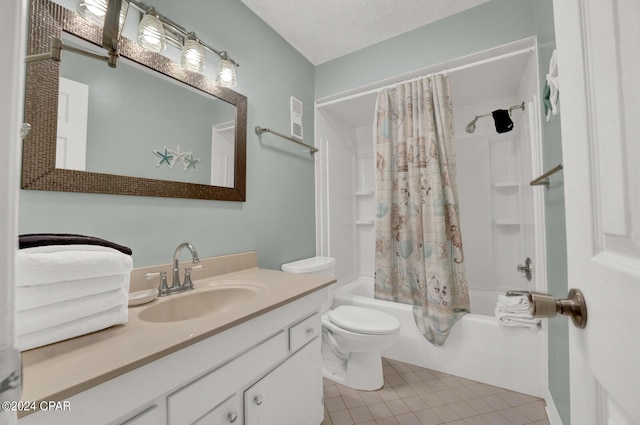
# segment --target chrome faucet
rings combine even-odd
[[[201,269],[205,266],[202,265],[186,267],[184,284],[181,284],[180,280],[179,259],[182,249],[187,248],[191,253],[193,263],[199,263],[200,261],[196,249],[188,242],[183,242],[175,249],[173,260],[173,279],[172,284],[169,288],[167,281],[167,275],[166,271],[162,270],[158,272],[146,273],[144,276],[145,279],[150,279],[159,276],[160,280],[160,284],[158,290],[158,296],[162,297],[194,289],[193,283],[191,279],[191,272],[194,270]]]
[[[190,284],[191,280],[189,275],[191,274],[187,272],[188,280],[187,278],[184,286],[180,283],[179,268],[179,259],[181,252],[183,248],[187,248],[190,252],[192,256],[192,263],[199,263],[199,258],[196,249],[188,242],[182,242],[176,249],[174,253],[173,262],[173,279],[172,284],[170,288],[170,292],[173,293],[189,290],[193,289],[193,285]]]

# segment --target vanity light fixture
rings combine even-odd
[[[138,43],[147,50],[158,53],[165,49],[155,50],[159,48],[160,40],[164,40],[165,44],[169,44],[181,50],[181,65],[185,70],[193,72],[201,72],[205,66],[205,60],[204,49],[216,54],[219,58],[216,82],[223,87],[235,87],[237,83],[236,67],[240,65],[227,55],[227,51],[220,51],[212,47],[198,38],[194,32],[188,30],[171,19],[156,12],[154,8],[138,0],[129,0],[131,5],[144,14],[138,28]],[[80,0],[86,2],[90,1],[97,2],[106,0]]]
[[[226,52],[222,52],[221,58],[218,63],[218,70],[217,77],[216,81],[223,87],[227,87],[231,88],[237,86],[237,79],[235,67],[233,62],[227,56]]]
[[[166,43],[167,39],[163,25],[157,14],[153,8],[146,11],[138,26],[138,34],[137,38],[140,45],[147,50],[156,53],[163,52],[166,48]]]
[[[194,72],[201,72],[204,68],[204,53],[201,45],[194,32],[192,32],[187,35],[182,49],[181,60],[182,67],[186,70]]]
[[[116,68],[118,57],[118,43],[124,24],[129,4],[129,0],[80,0],[77,6],[77,10],[80,15],[87,20],[103,27],[102,34],[102,47],[108,51],[106,56],[84,49],[65,44],[60,38],[54,37],[51,41],[51,47],[49,52],[30,55],[25,58],[26,63],[36,62],[43,60],[52,59],[57,62],[61,62],[61,51],[65,50],[96,59],[106,61],[110,67]]]

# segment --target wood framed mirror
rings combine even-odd
[[[246,150],[247,98],[231,89],[218,86],[206,76],[183,70],[179,64],[162,55],[146,51],[132,40],[121,36],[119,44],[120,59],[115,70],[93,59],[63,51],[61,63],[51,60],[28,63],[26,67],[25,120],[32,128],[23,144],[22,189],[235,201],[245,202],[246,184]],[[85,45],[100,52],[101,28],[89,23],[73,12],[48,0],[31,0],[28,54],[49,52],[53,38],[62,39],[65,43]],[[79,133],[84,134],[84,146],[72,154],[64,153],[79,143],[67,143],[68,136],[61,130],[72,109],[69,94],[60,91],[67,79],[86,87],[86,101],[79,95],[87,110],[84,133],[81,124]],[[167,150],[173,154],[163,159],[162,153]]]

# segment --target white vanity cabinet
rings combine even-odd
[[[245,425],[318,425],[323,421],[322,392],[322,376],[316,372],[321,369],[322,365],[320,349],[321,345],[320,338],[317,338],[296,353],[250,388],[244,392],[245,416]]]
[[[20,419],[18,425],[83,425],[89,424],[125,425],[320,425],[323,419],[320,305],[327,300],[327,289],[324,288],[251,319],[71,397],[71,410],[67,412],[37,412]]]

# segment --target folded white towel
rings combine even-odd
[[[117,307],[71,322],[29,334],[17,336],[17,346],[18,350],[23,351],[75,337],[108,328],[117,324],[126,323],[128,319],[128,310],[126,306],[124,307]]]
[[[499,295],[498,297],[497,308],[501,311],[515,313],[520,313],[524,314],[529,315],[529,302],[527,296],[509,296]]]
[[[16,286],[30,286],[107,276],[130,273],[133,267],[132,257],[114,249],[89,245],[74,245],[72,246],[51,246],[23,249],[18,251],[16,255]]]
[[[125,292],[129,292],[130,274],[121,274],[117,275],[77,280],[42,285],[28,286],[19,286],[15,288],[16,310],[18,312],[36,308],[93,295],[104,293],[124,287]]]
[[[16,335],[19,336],[44,330],[53,327],[85,318],[101,312],[109,310],[115,307],[122,307],[126,308],[128,304],[128,293],[123,287],[106,293],[87,296],[25,311],[21,311],[16,314]]]
[[[541,328],[541,320],[532,316],[529,311],[529,302],[527,296],[510,296],[499,295],[495,310],[495,315],[501,325],[508,327],[521,327],[535,330]]]

